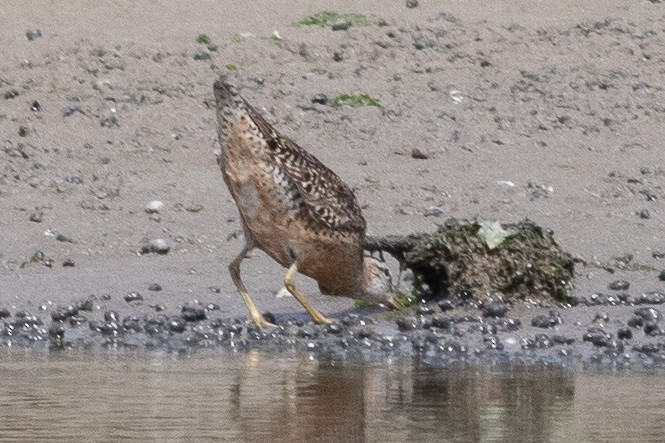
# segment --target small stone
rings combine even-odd
[[[659,273],[658,278],[661,281],[665,281],[665,270],[663,270]]]
[[[276,319],[273,313],[267,311],[263,313],[263,315],[264,319],[270,323],[274,324],[278,324],[277,323]]]
[[[134,291],[129,293],[124,296],[124,300],[128,303],[136,302],[144,300],[143,296],[139,293]]]
[[[656,259],[661,259],[665,258],[665,251],[655,251],[653,252],[652,253],[652,257]]]
[[[182,316],[185,321],[191,322],[205,320],[207,316],[204,308],[199,307],[189,306],[183,306],[181,309]]]
[[[499,302],[495,302],[489,304],[483,308],[483,316],[491,318],[500,318],[505,316],[509,309],[505,303]]]
[[[662,317],[661,312],[657,309],[649,307],[643,307],[635,310],[634,313],[637,316],[642,318],[647,321],[651,320],[655,321],[659,321]]]
[[[659,335],[660,331],[660,329],[656,321],[650,320],[649,320],[644,323],[644,328],[643,328],[645,335]]]
[[[8,309],[6,308],[0,308],[0,319],[9,318],[11,315]]]
[[[118,312],[116,311],[111,310],[109,311],[105,311],[104,314],[104,320],[107,322],[119,322],[120,318]]]
[[[438,303],[439,308],[444,312],[446,312],[454,309],[455,305],[452,300],[448,299],[444,299]]]
[[[64,267],[75,267],[75,262],[70,258],[69,258],[65,260],[62,265]]]
[[[152,283],[148,286],[148,290],[157,292],[162,290],[162,286],[160,284],[156,283]]]
[[[443,215],[443,211],[441,208],[434,206],[429,206],[429,207],[425,209],[424,213],[423,213],[425,217],[431,217],[429,216],[435,217],[439,217]]]
[[[74,243],[74,240],[62,234],[57,234],[55,238],[57,241],[67,243]]]
[[[43,214],[41,211],[37,210],[33,212],[32,212],[29,218],[30,221],[37,223],[41,223],[43,220]]]
[[[19,125],[18,135],[21,137],[26,137],[28,134],[29,136],[29,129],[25,126],[21,125],[20,127]]]
[[[33,29],[31,30],[27,30],[25,34],[27,39],[30,41],[32,41],[43,36],[39,29]]]
[[[429,155],[422,151],[418,148],[413,148],[411,152],[411,157],[415,159],[429,159],[430,157]]]
[[[154,201],[151,201],[145,206],[144,211],[149,214],[155,214],[160,212],[164,205],[163,202],[156,200],[152,200]]]
[[[15,98],[19,96],[19,92],[15,89],[10,89],[4,93],[4,98],[7,99],[11,99]]]
[[[621,279],[614,281],[610,283],[608,287],[612,290],[625,291],[629,289],[630,288],[630,284],[628,281]]]
[[[324,105],[328,103],[329,99],[326,94],[321,93],[317,93],[319,94],[314,95],[312,99],[311,98],[312,103]]]
[[[638,216],[642,219],[650,219],[651,217],[651,215],[648,209],[643,209],[639,211],[638,212]]]
[[[180,333],[184,331],[186,328],[186,323],[185,321],[182,317],[176,316],[172,317],[170,317],[167,322],[168,327],[171,331]]]
[[[352,22],[348,19],[341,18],[337,20],[331,25],[331,29],[334,31],[340,31],[347,30],[352,26]]]
[[[552,328],[562,323],[562,319],[559,313],[553,310],[547,316],[543,315],[538,315],[532,319],[531,325],[535,327],[547,329],[548,328]]]
[[[418,0],[406,0],[406,7],[410,9],[412,9],[418,7],[419,3]]]
[[[620,328],[617,332],[617,337],[620,339],[632,339],[633,335],[632,330],[626,327],[622,327],[624,328]]]
[[[600,328],[595,327],[593,328],[589,328],[587,333],[583,337],[583,341],[592,343],[594,346],[601,347],[606,347],[610,345],[611,335],[607,334],[604,330]]]
[[[402,332],[418,329],[419,325],[418,321],[415,317],[410,316],[406,317],[397,318],[396,322],[398,329]]]
[[[34,112],[40,112],[42,109],[40,103],[37,101],[33,101],[31,105],[31,110]]]
[[[82,112],[79,106],[69,105],[63,110],[63,116],[66,117],[72,116],[73,114],[78,113],[76,112],[83,113]]]
[[[201,204],[195,203],[185,207],[185,210],[192,213],[196,213],[201,212],[204,208],[205,207]]]
[[[193,57],[194,60],[204,61],[205,60],[209,60],[210,56],[209,52],[204,49],[200,48],[198,48]]]
[[[142,247],[141,251],[143,254],[150,253],[154,253],[163,255],[167,254],[170,250],[170,246],[168,244],[164,239],[159,238],[151,240],[149,244]]]
[[[431,315],[435,312],[434,311],[431,307],[425,304],[422,304],[417,308],[416,312],[420,315],[427,316],[427,315]]]

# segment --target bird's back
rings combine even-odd
[[[342,283],[332,281],[342,275],[352,279],[359,272],[366,224],[353,192],[338,176],[315,157],[286,137],[282,136],[221,77],[215,84],[219,138],[221,146],[220,166],[226,183],[238,206],[246,236],[251,236],[258,246],[284,266],[289,266],[296,255],[301,261],[301,272],[318,280],[321,286],[336,292],[333,287]]]

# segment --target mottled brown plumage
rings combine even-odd
[[[388,270],[381,263],[363,254],[366,223],[352,190],[333,172],[313,156],[288,138],[281,135],[222,78],[214,86],[219,139],[222,150],[218,161],[226,184],[239,209],[246,242],[245,248],[229,267],[234,282],[246,302],[253,320],[260,326],[271,326],[256,309],[240,278],[239,264],[249,251],[255,247],[264,251],[284,267],[289,268],[284,282],[287,289],[305,308],[316,323],[325,323],[330,321],[309,305],[305,297],[293,284],[294,276],[298,271],[317,280],[322,293],[354,297],[376,302],[389,302],[390,283]]]

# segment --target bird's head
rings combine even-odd
[[[402,307],[398,300],[395,297],[391,272],[385,263],[371,256],[367,255],[363,257],[363,272],[362,293],[360,298],[364,301],[374,304],[382,304],[394,309],[398,309]]]

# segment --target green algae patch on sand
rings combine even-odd
[[[527,220],[515,224],[503,223],[493,220],[475,220],[449,219],[433,233],[420,233],[403,236],[372,237],[367,239],[366,248],[370,251],[385,251],[397,258],[401,265],[414,273],[414,294],[424,298],[443,298],[466,290],[479,299],[500,292],[507,299],[548,299],[565,300],[571,297],[574,286],[574,261],[571,255],[561,249],[554,239],[551,232]]]

